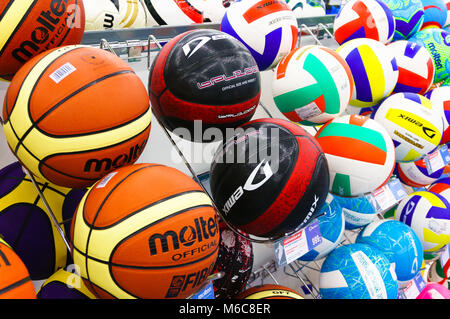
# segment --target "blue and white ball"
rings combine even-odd
[[[373,206],[365,196],[357,197],[341,197],[334,195],[335,199],[339,204],[341,206],[345,221],[345,230],[351,230],[363,227],[368,224],[372,222],[375,218],[377,214],[375,209]]]
[[[420,240],[413,230],[405,224],[396,220],[389,220],[385,219],[375,221],[365,227],[358,235],[355,242],[370,245],[378,249],[387,257],[391,264],[395,264],[395,273],[399,282],[399,286],[404,287],[408,282],[414,278],[419,271],[423,262],[423,249]]]
[[[402,222],[411,227],[418,236],[422,244],[424,252],[437,252],[445,246],[450,243],[450,203],[441,195],[427,191],[419,191],[410,194],[400,202],[395,213],[394,218]]]
[[[229,34],[241,41],[251,52],[256,61],[260,71],[263,71],[275,67],[279,61],[293,49],[296,47],[298,38],[298,25],[296,17],[294,13],[288,5],[283,0],[277,0],[265,2],[263,7],[260,0],[247,0],[233,3],[227,10],[221,22],[221,31]]]
[[[398,295],[398,284],[395,272],[388,259],[382,252],[375,248],[366,244],[355,243],[338,247],[328,255],[322,265],[319,277],[319,291],[323,299],[396,299]]]
[[[299,258],[302,261],[312,261],[321,259],[325,257],[340,244],[343,238],[345,227],[345,220],[343,214],[342,208],[333,195],[329,194],[321,210],[321,216],[317,218],[322,239],[322,242],[315,248]]]

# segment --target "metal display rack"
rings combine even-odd
[[[85,32],[82,44],[99,48],[110,51],[126,61],[142,60],[147,59],[147,70],[150,69],[152,60],[165,43],[176,36],[186,31],[198,29],[219,29],[221,25],[212,23],[175,26],[162,26],[149,28],[96,31],[89,31]],[[308,277],[305,270],[320,271],[320,265],[316,262],[305,263],[298,261],[293,262],[279,269],[273,260],[258,269],[254,269],[248,282],[248,286],[254,285],[258,283],[264,284],[269,278],[276,284],[280,284],[275,274],[282,269],[285,276],[299,280],[303,289],[314,299],[320,298],[319,290],[313,280]],[[302,37],[311,37],[316,44],[321,45],[324,39],[334,40],[332,30],[335,14],[323,16],[298,19],[299,31],[298,44],[302,43]],[[62,226],[57,220],[38,184],[32,174],[24,168],[24,172],[30,177],[54,224],[65,243],[69,252],[71,252],[70,243],[63,231]],[[195,180],[204,188],[205,192],[209,194],[201,180],[201,174],[196,173],[166,128],[160,123],[161,127],[189,170]],[[222,277],[222,273],[210,275],[203,288],[213,281]],[[353,233],[346,231],[345,238],[341,244],[353,241],[349,237]],[[270,118],[274,117],[266,107],[260,103],[261,107]],[[248,238],[255,242],[260,242],[252,238]],[[235,228],[229,227],[235,232]],[[263,243],[268,241],[259,241]],[[210,194],[212,202],[214,202]]]

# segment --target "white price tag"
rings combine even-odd
[[[391,191],[387,185],[384,185],[384,186],[374,191],[373,194],[374,197],[381,209],[381,210],[385,210],[388,209],[396,203],[396,200],[393,193]]]
[[[420,292],[425,288],[426,284],[426,283],[422,276],[420,272],[407,284],[407,286],[406,287],[402,289],[401,293],[405,299],[416,299]]]
[[[432,174],[437,171],[441,169],[445,166],[444,160],[440,151],[440,149],[436,149],[435,151],[427,155],[424,160],[427,168],[428,174]]]
[[[322,243],[322,238],[320,232],[319,222],[316,220],[309,225],[299,231],[288,237],[275,243],[275,255],[278,266],[283,266],[292,262],[296,260],[310,251]]]
[[[441,265],[444,266],[448,261],[450,257],[450,244],[449,246],[448,244],[442,252],[440,258]]]
[[[389,209],[395,205],[400,201],[408,195],[398,179],[392,179],[391,181],[376,190],[367,197],[374,207],[377,213],[380,213]]]

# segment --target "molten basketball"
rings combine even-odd
[[[290,121],[278,119],[258,119],[241,126],[234,137],[220,145],[213,159],[210,171],[210,181],[212,196],[225,221],[242,232],[251,235],[273,239],[283,237],[287,234],[296,231],[310,223],[319,212],[328,194],[329,176],[327,161],[321,147],[314,138],[300,126]]]
[[[56,47],[81,43],[84,32],[85,24],[85,15],[83,1],[79,0],[11,0],[0,2],[0,77],[10,80],[13,76],[26,61],[42,52]]]
[[[25,266],[22,261],[6,242],[0,237],[0,299],[36,299],[36,295],[33,283]]]
[[[236,299],[304,299],[299,293],[292,289],[284,286],[278,285],[264,284],[266,285],[256,286],[248,289],[239,295]]]
[[[129,65],[114,54],[97,48],[82,46],[66,46],[45,52],[29,61],[19,70],[8,88],[3,107],[4,132],[10,149],[23,165],[36,176],[57,185],[70,188],[80,188],[89,186],[111,171],[121,166],[134,163],[143,151],[150,133],[151,121],[151,111],[145,86]]]
[[[136,164],[117,169],[93,185],[81,202],[72,223],[73,255],[74,263],[80,266],[80,274],[88,288],[99,298],[135,298],[150,299],[173,298],[186,298],[199,290],[214,268],[219,246],[219,231],[216,213],[209,197],[193,179],[174,168],[156,164]]]
[[[150,71],[149,80],[150,98],[154,115],[158,118],[167,129],[188,140],[199,141],[204,141],[203,132],[209,128],[219,128],[223,137],[226,128],[234,128],[250,120],[255,112],[259,102],[261,92],[260,75],[255,60],[247,48],[240,42],[228,34],[214,30],[205,29],[185,32],[168,42],[157,55]],[[195,120],[201,121],[201,130],[195,130]]]

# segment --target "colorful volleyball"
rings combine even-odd
[[[334,21],[334,35],[337,42],[341,44],[356,38],[367,38],[386,43],[388,43],[393,37],[395,29],[395,22],[393,14],[386,4],[379,0],[351,0],[342,5]]]
[[[155,0],[144,0],[148,10],[152,18],[157,24],[162,25],[183,25],[201,23],[203,22],[203,13],[197,9],[187,0],[169,0],[165,1]]]
[[[432,103],[434,108],[440,111],[443,111],[442,115],[442,119],[444,124],[444,130],[441,142],[441,144],[445,144],[450,142],[450,127],[449,129],[450,123],[450,86],[441,86],[430,91],[425,94],[425,97],[429,99]]]
[[[116,168],[133,163],[139,158],[149,137],[151,125],[151,111],[147,90],[142,81],[125,61],[108,51],[86,46],[66,46],[45,52],[26,63],[15,76],[8,89],[3,109],[3,129],[10,149],[23,165],[34,175],[59,186],[71,188],[81,188],[91,185],[103,176]]]
[[[355,241],[357,243],[366,244],[370,245],[379,250],[387,257],[390,263],[395,265],[395,271],[400,287],[405,286],[408,282],[414,278],[421,268],[423,261],[423,249],[419,238],[411,228],[405,224],[396,220],[386,220],[381,220],[375,221],[365,227],[358,235]]]
[[[362,195],[373,191],[385,184],[390,177],[394,169],[395,161],[395,153],[394,146],[391,139],[383,127],[375,121],[365,116],[351,115],[347,115],[335,119],[322,126],[315,136],[318,142],[321,146],[326,156],[330,173],[330,192],[339,196],[349,197]]]
[[[434,83],[438,83],[450,76],[450,33],[442,29],[434,28],[430,28],[419,31],[409,40],[419,44],[425,47],[429,52],[433,59],[435,70]]]
[[[437,283],[448,289],[450,289],[450,272],[449,261],[447,261],[447,267],[443,266],[441,262],[440,258],[437,258],[431,265],[428,272],[427,277],[427,282],[432,283]]]
[[[395,31],[393,39],[394,41],[401,40],[407,40],[422,28],[424,17],[424,8],[421,0],[382,0],[389,8],[394,16],[395,22]]]
[[[343,213],[345,221],[345,230],[351,230],[360,228],[370,223],[376,218],[377,214],[375,209],[366,196],[354,197],[343,197],[334,195],[334,197],[337,202],[342,208]]]
[[[428,50],[414,42],[410,42],[405,40],[400,40],[389,44],[388,47],[393,50],[396,59],[399,72],[398,80],[393,92],[395,93],[408,92],[420,94],[425,94],[430,88],[434,80],[434,73],[435,73],[433,60]]]
[[[438,194],[442,196],[448,201],[450,202],[450,177],[443,177],[432,183],[428,189],[428,191]]]
[[[257,119],[242,125],[233,138],[229,139],[219,146],[213,158],[210,170],[210,183],[212,196],[224,220],[242,233],[272,239],[283,237],[308,225],[319,213],[328,193],[329,173],[326,157],[316,139],[300,126],[290,121],[279,119]]]
[[[424,7],[424,22],[422,28],[433,27],[441,28],[445,26],[447,18],[447,9],[446,4],[444,0],[421,0]]]
[[[99,298],[136,299],[187,298],[200,289],[212,271],[216,261],[219,244],[219,231],[216,212],[210,198],[194,180],[177,169],[157,164],[134,164],[117,169],[93,185],[83,198],[73,219],[71,231],[73,260],[80,268],[79,272],[87,287]]]
[[[449,27],[450,25],[450,0],[444,0],[446,6],[447,12],[447,20],[446,20],[444,28]]]
[[[351,106],[365,107],[373,106],[377,104],[384,98],[391,94],[398,80],[398,69],[396,60],[392,51],[385,45],[377,40],[361,38],[349,41],[337,48],[336,52],[340,54],[346,61],[349,66],[355,81],[355,86],[352,97],[349,103]]]
[[[381,251],[366,244],[361,244],[356,243],[345,245],[337,248],[328,255],[322,265],[319,276],[319,291],[323,299],[396,299],[398,292],[398,284],[395,272],[388,259]]]
[[[47,279],[43,283],[40,287],[37,293],[37,299],[84,299],[82,300],[91,299],[96,299],[96,296],[88,289],[80,276],[75,272],[68,271],[67,269],[59,269]]]
[[[423,246],[424,252],[436,252],[446,245],[450,243],[450,203],[441,195],[427,191],[419,191],[410,194],[400,202],[394,215],[395,219],[400,221],[411,227],[419,237]]]
[[[246,47],[240,42],[226,33],[210,29],[202,29],[184,32],[168,42],[158,54],[153,62],[149,76],[149,87],[150,97],[153,113],[166,129],[187,140],[198,142],[210,141],[203,135],[207,129],[221,130],[216,135],[226,136],[226,128],[234,128],[249,121],[257,110],[261,93],[260,73],[253,57]],[[201,129],[196,125],[201,120]]]
[[[284,0],[248,0],[233,3],[227,10],[220,25],[220,30],[233,36],[242,42],[249,49],[256,61],[260,71],[272,68],[297,45],[298,27],[296,18],[293,12]]]
[[[299,258],[302,261],[308,261],[319,260],[325,257],[340,244],[343,238],[345,229],[345,220],[342,208],[333,195],[329,194],[321,210],[321,214],[318,218],[320,233],[322,238],[322,242],[312,250]]]
[[[36,299],[36,294],[32,280],[26,267],[21,259],[5,241],[0,236],[0,299]]]
[[[47,50],[66,45],[80,44],[84,33],[85,21],[85,17],[83,1],[77,0],[12,0],[10,1],[3,1],[0,5],[0,28],[2,32],[0,36],[0,77],[11,80],[15,73],[29,60],[33,57]]]
[[[385,99],[378,109],[372,114],[373,118],[385,128],[394,142],[397,162],[403,162],[416,161],[437,148],[441,142],[443,131],[443,126],[441,114],[433,110],[433,106],[430,100],[421,95],[413,93],[396,93]]]
[[[278,285],[264,284],[266,285],[256,286],[249,288],[236,297],[236,299],[305,299],[298,292],[288,287]]]
[[[66,245],[58,229],[54,224],[51,215],[29,177],[23,171],[21,166],[17,161],[0,170],[0,233],[11,246],[25,264],[33,281],[46,279],[59,268],[65,267],[71,258]],[[67,237],[70,223],[77,206],[86,190],[82,189],[69,189],[52,185],[40,179],[36,178],[37,185],[44,196],[56,219]]]
[[[439,169],[434,172],[429,173],[424,158],[422,158],[413,162],[401,162],[397,163],[394,173],[400,180],[404,184],[409,186],[418,188],[427,186],[438,180],[442,175],[444,171],[444,168]]]
[[[282,113],[290,120],[305,125],[318,125],[329,121],[343,113],[348,104],[353,92],[354,82],[349,67],[342,57],[332,50],[322,46],[311,46],[296,49],[283,58],[275,70],[272,82],[272,92],[275,104]]]

